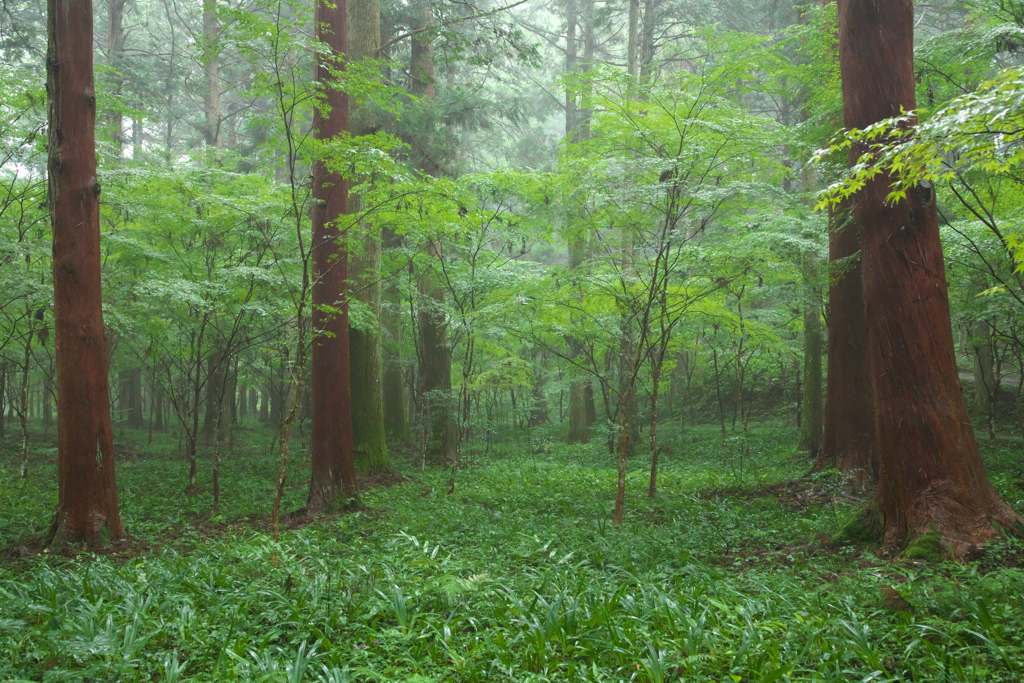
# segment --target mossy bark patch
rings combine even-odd
[[[854,513],[838,532],[833,536],[832,541],[835,545],[841,546],[875,544],[879,543],[882,537],[883,523],[880,513],[876,505],[872,503]]]
[[[941,533],[933,526],[930,531],[912,540],[902,554],[905,559],[922,560],[930,562],[942,562],[949,554],[942,542]]]

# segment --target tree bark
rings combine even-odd
[[[6,424],[7,420],[6,416],[7,394],[7,366],[6,362],[0,362],[0,442],[6,437]]]
[[[417,320],[420,342],[418,389],[423,399],[424,415],[429,431],[425,452],[428,457],[439,462],[454,463],[458,458],[459,436],[454,399],[451,393],[451,352],[447,340],[447,324],[445,312],[445,291],[432,274],[422,274],[419,281],[420,303]],[[433,100],[435,96],[435,74],[433,36],[427,31],[412,37],[409,76],[410,93],[425,101]],[[433,23],[433,14],[429,3],[423,2],[418,19],[411,24],[411,30],[426,30]],[[439,242],[431,241],[426,247],[429,258],[436,261],[442,258]],[[439,175],[442,169],[426,156],[423,161],[423,170],[430,175]]]
[[[420,339],[419,390],[424,406],[424,416],[428,423],[429,431],[425,452],[429,459],[442,463],[454,463],[458,458],[459,434],[451,380],[451,353],[447,340],[447,323],[444,307],[444,291],[428,273],[421,276],[419,284],[421,301],[418,316],[418,324]],[[429,255],[438,261],[442,256],[436,242],[432,242],[429,248]]]
[[[860,237],[847,206],[832,214],[829,242],[829,303],[826,396],[822,447],[814,468],[818,471],[834,467],[850,477],[853,490],[866,491],[874,488],[878,478],[878,454],[874,447],[874,398],[869,375],[865,371],[869,361],[867,331],[863,299]]]
[[[337,224],[348,211],[348,182],[338,174],[329,170],[322,158],[314,162],[312,191],[314,202],[312,213],[313,285],[312,405],[311,474],[308,509],[311,514],[342,506],[356,493],[353,444],[347,279],[348,255],[344,242],[346,235]],[[328,52],[317,56],[315,79],[322,86],[327,112],[315,107],[313,126],[315,139],[327,141],[348,130],[348,95],[335,87],[331,70],[341,68],[348,49],[346,0],[316,0],[315,12],[315,38],[326,46]]]
[[[54,314],[58,420],[58,506],[49,535],[50,544],[79,543],[98,547],[126,536],[120,519],[115,480],[115,468],[108,380],[108,359],[104,333],[100,270],[99,183],[96,177],[95,142],[96,99],[93,81],[93,17],[91,0],[79,0],[74,3],[49,0],[47,65],[49,105],[49,203],[53,236]]]
[[[386,443],[382,375],[382,339],[378,324],[378,330],[350,330],[350,343],[353,432],[356,466],[359,471],[378,473],[394,469]],[[381,257],[381,231],[365,223],[360,225],[362,249],[351,257],[350,274],[354,289],[353,296],[367,305],[378,321],[382,318]],[[347,56],[350,61],[375,59],[380,48],[380,0],[350,0],[348,7],[349,29],[349,48]],[[352,112],[352,135],[363,136],[373,132],[378,127],[370,118],[370,108],[365,107]],[[353,215],[361,211],[361,197],[351,197],[349,209]]]
[[[121,87],[123,82],[122,63],[122,57],[124,50],[125,37],[123,23],[126,0],[108,0],[108,33],[107,58],[108,65],[113,71],[113,83],[115,95],[120,95]],[[122,155],[124,137],[123,124],[123,114],[116,102],[108,115],[110,134],[114,143],[118,158]]]
[[[970,347],[973,359],[975,393],[974,397],[973,418],[984,423],[991,439],[995,439],[995,425],[994,412],[998,387],[998,383],[995,373],[995,360],[994,347],[990,323],[984,319],[973,323]]]
[[[223,351],[217,350],[207,359],[207,373],[204,388],[204,416],[200,432],[200,437],[205,446],[213,443],[215,429],[218,421],[217,417],[222,408],[219,404],[223,400],[229,362]]]
[[[875,407],[875,447],[879,455],[879,481],[872,516],[885,546],[900,548],[930,532],[937,533],[946,552],[958,557],[998,534],[1001,529],[1014,529],[1024,523],[999,497],[985,473],[958,380],[942,250],[939,236],[934,187],[921,183],[897,204],[886,201],[892,178],[883,174],[876,177],[851,199],[854,223],[862,238],[863,294],[869,354],[868,368]],[[913,57],[913,4],[908,0],[839,0],[840,62],[842,76],[845,126],[860,128],[915,108]],[[849,160],[856,162],[862,149],[852,149]]]
[[[586,443],[590,441],[589,422],[587,418],[586,389],[591,381],[582,369],[574,365],[570,370],[568,443]],[[566,51],[565,72],[573,75],[579,66],[577,36],[579,25],[577,0],[568,0],[566,7]],[[578,229],[572,225],[580,214],[575,206],[570,206],[565,214],[570,233],[568,244],[570,271],[579,271],[587,256],[587,239],[585,234],[574,234]],[[580,95],[576,86],[569,83],[566,88],[565,101],[565,131],[567,139],[573,142],[579,142],[583,136],[581,129]],[[579,360],[583,351],[579,339],[571,336],[568,341],[570,357]]]
[[[218,16],[217,0],[202,0],[203,35],[203,64],[206,80],[206,88],[204,93],[205,139],[207,146],[219,151],[223,146],[221,130],[220,55],[219,41],[221,28]]]
[[[816,285],[818,273],[818,265],[812,261],[815,257],[809,254],[805,259],[804,307],[803,314],[804,325],[803,342],[803,391],[801,429],[801,447],[806,449],[812,461],[816,461],[821,449],[823,434],[822,347],[821,314]]]
[[[411,440],[409,427],[401,351],[402,319],[400,312],[402,303],[400,290],[390,281],[383,292],[384,303],[381,314],[382,328],[387,336],[387,343],[383,345],[383,396],[386,440],[390,444],[408,444]],[[401,238],[388,229],[384,236],[384,249],[393,249],[399,247]]]
[[[237,407],[236,414],[239,419],[246,419],[249,415],[249,404],[248,400],[249,392],[247,384],[244,381],[238,391],[237,400]]]
[[[153,396],[154,404],[153,413],[154,417],[153,424],[153,429],[161,432],[164,428],[165,392],[162,384],[155,381],[153,389]]]
[[[874,447],[874,396],[868,374],[864,371],[869,362],[867,333],[862,284],[861,236],[853,221],[849,204],[845,202],[829,214],[829,310],[827,350],[827,370],[824,427],[821,450],[814,467],[816,471],[835,468],[847,476],[854,491],[864,492],[874,489],[878,479],[878,454]],[[822,7],[836,0],[821,0]]]
[[[125,425],[133,429],[140,429],[144,427],[144,420],[142,402],[142,373],[141,368],[134,368],[121,373],[121,384],[120,405]]]

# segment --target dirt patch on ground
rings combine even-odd
[[[864,502],[865,498],[859,495],[825,486],[818,482],[807,478],[793,481],[752,488],[728,487],[710,489],[700,492],[699,498],[705,500],[720,498],[731,498],[743,500],[750,500],[768,497],[775,497],[779,503],[792,510],[803,511],[810,507],[841,503],[858,504]]]

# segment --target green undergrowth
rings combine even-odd
[[[619,528],[610,523],[616,477],[611,456],[598,447],[535,444],[518,452],[507,445],[484,456],[471,453],[451,495],[447,473],[408,468],[403,484],[364,493],[362,510],[285,530],[275,541],[266,528],[275,462],[269,456],[238,452],[225,459],[224,504],[212,516],[208,489],[191,500],[184,497],[184,463],[143,451],[118,465],[125,523],[139,543],[107,556],[30,554],[0,561],[0,680],[67,681],[489,681],[709,681],[727,683],[789,681],[1018,681],[1024,676],[1024,574],[1014,566],[1024,547],[1009,540],[973,566],[886,559],[827,543],[856,508],[833,476],[786,485],[806,470],[786,444],[795,440],[787,430],[765,430],[743,444],[713,438],[679,439],[664,458],[658,497],[647,499],[645,458],[637,455],[629,472],[626,522]],[[11,549],[45,527],[56,495],[41,463],[29,481],[18,482],[6,459],[0,471],[0,532]],[[295,467],[285,510],[302,506],[304,469]],[[996,482],[1007,496],[1012,488],[1012,473]]]

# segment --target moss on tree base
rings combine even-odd
[[[965,557],[977,550],[983,542],[999,535],[1012,535],[1021,533],[1019,525],[1011,529],[993,521],[989,534],[977,534],[968,542],[963,532],[957,533],[952,529],[946,529],[946,536],[938,524],[932,524],[928,531],[914,536],[912,530],[905,546],[896,539],[886,538],[883,517],[876,503],[872,502],[853,513],[830,541],[837,546],[883,545],[892,550],[903,549],[899,556],[904,559],[931,562],[941,562],[951,558],[955,559]]]
[[[878,544],[882,538],[883,522],[881,515],[876,505],[870,504],[855,512],[837,533],[832,537],[832,543],[839,546]]]
[[[942,538],[937,528],[933,526],[928,532],[920,535],[913,539],[902,553],[902,557],[906,559],[934,562],[940,562],[946,559],[950,553],[942,542]]]

